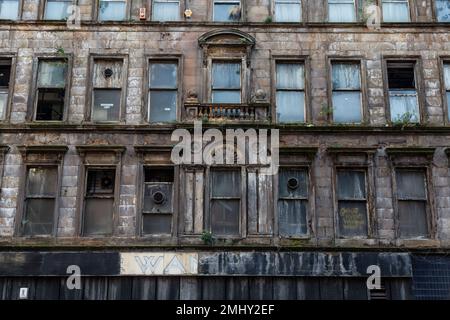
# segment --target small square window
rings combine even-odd
[[[99,7],[98,20],[103,21],[122,21],[126,19],[127,13],[126,14],[127,6],[127,2],[122,0],[99,0]]]
[[[153,0],[152,17],[152,21],[176,21],[180,20],[180,0]]]
[[[63,121],[66,91],[67,62],[64,60],[41,60],[39,62],[37,86],[37,95],[36,114],[35,119],[38,121]]]
[[[213,62],[212,75],[212,103],[224,103],[237,104],[241,103],[241,63],[231,62]]]
[[[450,0],[435,0],[436,9],[436,13],[437,21],[440,22],[450,22]]]
[[[44,15],[44,19],[47,20],[66,20],[68,17],[70,13],[69,11],[69,7],[73,4],[73,0],[47,0],[46,2]]]
[[[213,20],[217,22],[236,22],[241,20],[241,1],[225,0],[214,0],[214,9]]]
[[[382,13],[384,22],[410,22],[409,0],[382,0]]]
[[[19,0],[0,0],[0,20],[17,20],[19,15]]]
[[[302,0],[275,0],[275,22],[302,22]]]
[[[356,12],[354,0],[329,0],[328,2],[329,22],[356,22]]]

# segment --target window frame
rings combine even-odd
[[[33,77],[30,95],[28,113],[28,121],[40,123],[64,123],[68,121],[69,109],[70,105],[72,70],[72,65],[73,59],[72,54],[69,54],[65,57],[60,57],[56,55],[38,55],[34,57],[33,66]],[[63,111],[63,115],[61,120],[36,120],[37,108],[38,100],[38,95],[39,85],[38,87],[39,66],[41,61],[57,61],[61,61],[65,60],[67,65],[67,71],[65,79],[65,91]]]
[[[125,22],[130,19],[131,15],[131,9],[132,5],[131,4],[131,0],[93,0],[95,1],[95,5],[93,7],[92,14],[93,20],[97,22],[98,23],[118,23]],[[125,15],[123,20],[100,20],[100,2],[103,1],[120,2],[124,2],[126,3],[125,10]]]
[[[245,166],[235,166],[231,165],[229,166],[219,166],[207,167],[205,171],[205,188],[204,192],[205,200],[204,225],[206,231],[212,232],[212,218],[211,209],[213,197],[212,196],[212,171],[234,171],[240,174],[240,182],[241,186],[240,195],[239,202],[240,200],[239,209],[240,209],[239,216],[239,229],[237,235],[219,235],[213,234],[216,238],[223,239],[244,239],[247,234],[247,219],[246,196],[247,174]]]
[[[15,77],[16,65],[17,57],[15,53],[8,53],[0,55],[0,60],[9,60],[10,64],[10,74],[9,85],[7,90],[8,98],[5,107],[3,120],[1,117],[0,119],[0,123],[5,123],[9,121],[12,107],[12,100],[14,92],[15,81]]]
[[[45,13],[47,6],[47,2],[48,4],[49,0],[44,0],[40,1],[39,9],[39,13],[38,15],[40,20],[47,21],[57,21],[66,22],[66,20],[64,19],[55,20],[45,19]],[[65,0],[67,1],[59,0],[62,2],[71,2],[71,5],[78,5],[78,0]]]
[[[244,22],[246,22],[246,0],[212,0],[214,1],[210,1],[209,7],[210,6],[209,12],[210,11],[211,22],[221,24],[219,23],[226,24],[236,24]],[[230,3],[236,2],[240,2],[241,12],[241,16],[239,20],[240,21],[217,21],[213,18],[215,18],[215,6],[216,2],[223,3],[229,2]]]
[[[155,22],[167,23],[184,21],[185,20],[184,16],[184,12],[186,7],[185,2],[184,0],[168,0],[164,1],[160,0],[150,0],[151,2],[149,5],[149,14],[147,20]],[[153,19],[154,7],[155,2],[176,2],[174,1],[178,1],[179,5],[179,19],[177,20],[162,21]]]
[[[448,90],[447,91],[445,80],[445,66],[447,63],[450,67],[450,56],[441,56],[439,57],[440,81],[441,85],[440,86],[442,99],[442,103],[444,119],[444,125],[449,127],[450,123],[450,107],[449,103],[450,103],[449,99],[447,97],[447,92],[449,92],[450,94],[450,89]],[[449,85],[450,88],[450,82],[448,85]]]
[[[361,0],[351,0],[353,1],[353,5],[355,16],[355,21],[343,22],[334,21],[330,21],[330,14],[329,9],[330,5],[329,0],[327,0],[326,3],[325,10],[326,18],[326,22],[332,24],[352,24],[360,22],[361,16],[360,18],[359,9],[360,6],[359,1]]]
[[[415,9],[415,3],[411,3],[411,0],[405,0],[405,2],[407,2],[408,7],[409,21],[405,22],[386,22],[384,21],[383,8],[383,1],[385,0],[378,0],[378,4],[380,8],[381,14],[381,23],[384,24],[404,24],[411,23],[415,22],[416,17],[414,7]],[[403,1],[401,0],[386,0],[389,1]]]
[[[390,94],[388,72],[388,65],[390,62],[399,64],[404,63],[413,63],[414,65],[415,84],[417,97],[418,109],[419,109],[418,114],[419,118],[417,124],[423,124],[427,119],[424,106],[425,106],[424,98],[424,94],[423,90],[424,86],[422,82],[424,78],[422,72],[422,61],[420,57],[416,56],[407,56],[400,58],[397,56],[385,56],[382,58],[383,68],[383,78],[384,96],[386,108],[386,116],[387,124],[393,126],[395,122],[392,121],[390,99]]]
[[[275,1],[271,1],[271,10],[273,19],[273,23],[284,24],[305,24],[307,21],[307,7],[305,2],[307,2],[307,0],[300,0],[301,12],[301,21],[295,22],[292,21],[288,22],[278,22],[276,19],[276,5],[278,0],[273,0]]]
[[[24,0],[17,0],[18,4],[18,10],[17,19],[10,19],[0,20],[1,21],[18,21],[22,20],[23,10],[23,8]]]
[[[251,71],[246,66],[246,58],[241,56],[231,57],[208,56],[207,78],[207,82],[206,89],[207,95],[206,100],[208,104],[214,104],[225,105],[225,103],[212,103],[212,96],[213,90],[212,86],[213,80],[213,65],[215,62],[232,63],[239,63],[241,68],[241,72],[240,85],[241,85],[240,92],[241,97],[240,99],[240,103],[232,103],[232,105],[241,104],[246,104],[250,101],[248,100],[247,87],[248,89],[247,81],[249,81],[247,73]]]
[[[432,178],[431,169],[428,165],[419,164],[417,165],[395,164],[392,169],[391,173],[393,196],[393,200],[395,233],[396,239],[403,240],[414,240],[418,239],[423,240],[429,240],[434,239],[435,235],[434,226],[434,207],[432,193],[433,182]],[[425,181],[425,194],[427,198],[425,202],[425,217],[427,224],[427,236],[411,237],[400,237],[400,223],[399,201],[409,201],[406,199],[399,199],[398,193],[397,176],[397,171],[410,171],[415,172],[422,171]]]
[[[86,99],[85,118],[89,123],[97,125],[114,124],[122,124],[125,122],[126,110],[126,101],[128,89],[128,66],[129,60],[128,55],[124,54],[110,55],[95,54],[90,54],[89,61],[89,75],[90,79],[87,86],[86,91],[87,96]],[[122,83],[120,101],[119,119],[116,121],[96,121],[93,119],[94,101],[94,92],[96,89],[103,90],[116,90],[119,88],[98,88],[94,86],[95,66],[96,61],[122,61]]]
[[[150,122],[149,114],[150,108],[150,101],[149,97],[150,89],[150,85],[149,81],[150,75],[150,66],[154,63],[168,63],[172,62],[177,64],[177,105],[176,116],[174,122],[179,122],[183,115],[183,110],[184,110],[182,93],[184,89],[183,88],[183,74],[184,70],[183,57],[181,54],[170,55],[164,54],[166,55],[148,55],[145,57],[146,61],[146,70],[144,79],[143,84],[143,92],[145,92],[143,100],[144,100],[144,107],[142,111],[142,116],[146,124],[158,125],[158,122]],[[161,125],[166,125],[173,122],[165,122]]]
[[[433,0],[431,5],[432,7],[432,18],[435,23],[448,24],[450,23],[450,19],[449,21],[439,21],[438,19],[437,4],[437,0]]]

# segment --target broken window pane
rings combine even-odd
[[[275,0],[275,22],[302,22],[302,7],[301,0]]]
[[[409,5],[408,0],[382,0],[382,13],[384,22],[409,22],[410,20]]]
[[[0,20],[16,20],[18,19],[19,9],[19,0],[0,0]]]
[[[64,88],[66,84],[67,67],[67,63],[61,60],[59,61],[39,61],[38,80],[38,87],[53,88]]]
[[[441,22],[450,22],[450,1],[448,0],[435,0],[436,6],[436,16],[438,21]]]
[[[328,0],[329,9],[329,22],[352,22],[356,21],[356,12],[355,7],[354,0]]]
[[[241,20],[241,10],[240,1],[220,0],[214,0],[214,16],[213,20],[217,22],[233,22]]]
[[[126,16],[126,1],[116,0],[100,0],[98,19],[101,21],[120,21],[125,20]]]
[[[47,2],[45,8],[44,19],[49,20],[66,20],[69,15],[69,7],[73,4],[72,0],[47,0]]]
[[[92,120],[98,122],[119,121],[120,117],[121,91],[120,89],[94,89],[94,100]]]
[[[279,122],[305,122],[305,99],[304,86],[305,88],[304,79],[304,65],[300,63],[278,63],[276,69],[276,79],[277,85],[276,100],[277,118]]]
[[[210,214],[211,220],[211,229],[212,233],[219,236],[234,235],[240,235],[240,220],[241,176],[240,171],[228,170],[213,170],[211,173],[211,184],[210,182],[211,194]]]
[[[361,82],[360,67],[358,63],[332,63],[332,73],[333,95],[332,99],[333,107],[333,120],[337,123],[360,123],[362,120],[361,95]]]
[[[153,3],[152,21],[175,21],[180,20],[180,11],[179,4],[180,6],[179,0],[154,0]]]
[[[22,222],[22,228],[23,234],[32,236],[37,235],[49,235],[53,233],[55,207],[55,203],[57,195],[57,190],[58,180],[57,182],[58,173],[57,168],[51,167],[35,167],[27,169],[27,177],[25,201],[25,210]]]
[[[177,63],[152,63],[150,66],[149,84],[150,88],[149,97],[149,122],[167,122],[176,121],[178,100],[178,88],[177,72],[178,70]]]
[[[113,220],[115,188],[115,169],[88,169],[86,185],[85,202],[85,209],[83,219],[83,235],[87,236],[108,235],[112,234],[113,230]]]
[[[428,201],[426,179],[425,171],[421,170],[417,170],[397,169],[396,174],[397,192],[399,223],[399,231],[400,237],[424,237],[428,236],[427,211]]]
[[[307,224],[308,190],[308,174],[306,170],[302,169],[282,169],[279,171],[278,186],[278,198],[279,232],[282,237],[297,237],[306,235],[308,231]]]

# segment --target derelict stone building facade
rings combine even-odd
[[[127,299],[291,299],[450,298],[450,280],[444,276],[450,262],[446,256],[450,247],[450,110],[450,38],[448,1],[428,0],[383,1],[267,0],[150,0],[96,1],[16,0],[0,8],[0,41],[0,298],[18,300],[21,288],[28,288],[26,298]],[[273,176],[264,175],[258,166],[175,165],[171,162],[172,132],[180,128],[193,131],[195,120],[201,121],[204,129],[280,129],[280,172]],[[369,291],[366,286],[367,268],[372,265],[381,267],[382,289]],[[68,266],[78,265],[83,276],[81,291],[67,288]],[[71,4],[76,5],[69,16],[64,11]],[[439,270],[438,277],[430,278],[430,270]]]

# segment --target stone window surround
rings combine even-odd
[[[350,123],[353,125],[362,125],[369,122],[368,100],[367,87],[367,74],[365,62],[365,58],[360,56],[327,56],[327,77],[328,75],[327,84],[327,100],[329,106],[333,106],[333,86],[332,63],[352,63],[359,64],[360,70],[360,76],[361,86],[360,90],[361,94],[361,123]],[[333,123],[333,112],[327,112],[327,120],[329,124]]]
[[[418,124],[423,124],[427,122],[426,106],[424,94],[424,87],[425,89],[422,62],[421,57],[416,55],[406,55],[402,56],[392,55],[385,55],[381,57],[382,63],[383,84],[384,92],[384,96],[385,106],[386,120],[388,124],[392,126],[393,124],[391,117],[390,106],[389,88],[388,73],[387,71],[388,67],[388,62],[394,62],[399,63],[406,62],[410,62],[414,63],[414,69],[416,84],[415,83],[418,98],[419,118],[420,118]]]
[[[22,221],[25,209],[24,201],[25,203],[27,176],[28,168],[33,167],[57,167],[58,175],[58,184],[56,188],[57,192],[55,199],[54,224],[52,234],[44,236],[34,236],[41,238],[56,237],[59,218],[59,204],[61,193],[62,172],[64,164],[64,156],[68,149],[68,146],[58,145],[38,145],[34,146],[18,146],[18,149],[22,156],[23,162],[20,179],[21,181],[19,191],[17,213],[15,220],[15,236],[22,237]],[[42,159],[36,159],[35,157],[38,157]]]
[[[137,214],[136,221],[136,234],[140,237],[152,240],[152,239],[157,240],[162,238],[169,239],[178,237],[178,231],[179,211],[180,195],[179,190],[180,182],[181,168],[173,164],[170,159],[172,150],[172,146],[156,146],[135,146],[134,148],[138,158],[137,189],[136,187],[137,194],[136,209]],[[145,169],[152,167],[165,167],[174,169],[173,194],[172,235],[159,235],[143,234],[143,212]]]
[[[437,215],[434,200],[434,193],[432,169],[433,167],[433,159],[435,151],[435,148],[409,147],[403,148],[387,148],[386,151],[391,169],[391,177],[394,215],[395,237],[398,242],[419,241],[427,241],[431,243],[436,240],[437,232],[437,227],[436,223]],[[427,238],[400,238],[399,233],[397,199],[396,170],[399,169],[413,169],[424,170],[426,177],[426,191],[428,199],[427,206],[427,215],[428,231],[429,233]],[[407,161],[407,158],[414,157],[418,157],[419,160],[412,164]]]
[[[56,54],[38,54],[34,55],[33,59],[32,74],[32,84],[30,90],[30,97],[28,100],[27,117],[27,121],[34,122],[67,123],[69,119],[69,112],[71,92],[72,76],[73,58],[73,54],[70,53],[63,56]],[[37,80],[38,82],[39,62],[42,61],[61,61],[66,59],[67,67],[67,73],[65,78],[66,84],[65,90],[64,105],[64,110],[63,117],[62,121],[40,121],[35,119],[38,99],[38,95],[36,94],[38,87]]]
[[[81,161],[79,177],[80,181],[78,188],[77,197],[76,234],[84,239],[97,238],[103,238],[114,237],[117,233],[119,208],[122,160],[122,156],[126,149],[124,146],[100,145],[77,145],[76,149],[82,161]],[[83,235],[83,217],[85,209],[85,198],[88,169],[115,169],[115,175],[113,223],[113,231],[112,235],[103,236],[87,237]],[[109,155],[109,159],[102,159],[102,155]]]
[[[0,120],[0,124],[9,121],[10,116],[12,108],[12,105],[14,90],[16,76],[15,74],[17,59],[17,53],[11,53],[4,53],[0,54],[0,59],[5,59],[5,60],[9,59],[11,62],[10,76],[10,80],[8,94],[8,99],[4,115],[4,119]]]
[[[334,227],[336,240],[343,243],[350,240],[356,240],[367,241],[373,238],[376,238],[377,233],[376,226],[376,217],[374,216],[375,208],[375,197],[376,193],[375,188],[375,168],[374,159],[376,152],[376,148],[348,148],[332,147],[327,149],[327,152],[331,157],[333,163],[332,166],[332,184]],[[364,171],[366,175],[367,222],[368,232],[366,237],[346,237],[340,234],[339,227],[339,223],[337,191],[337,174],[340,169],[357,170]],[[347,157],[352,157],[352,159],[345,158]]]

